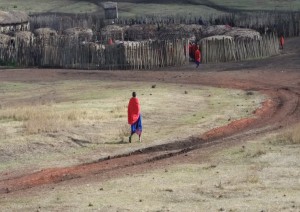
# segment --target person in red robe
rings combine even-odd
[[[284,39],[283,35],[281,35],[280,40],[280,45],[281,49],[283,49],[284,43]]]
[[[196,68],[198,68],[200,64],[201,60],[201,54],[199,46],[197,46],[196,49],[195,54],[195,58]]]
[[[129,137],[129,141],[131,144],[131,139],[133,134],[136,133],[139,137],[139,142],[141,142],[142,126],[141,108],[140,105],[139,100],[136,96],[136,92],[134,92],[133,91],[132,96],[128,104],[128,124],[132,125],[131,126],[131,134]]]

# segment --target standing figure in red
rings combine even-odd
[[[281,49],[283,49],[284,43],[284,39],[283,35],[281,35],[280,40],[280,45]]]
[[[201,54],[199,46],[197,45],[195,53],[195,58],[196,68],[198,68],[200,64],[201,60]]]
[[[136,92],[132,92],[132,97],[129,102],[128,107],[128,124],[132,125],[131,126],[131,133],[129,137],[129,141],[131,144],[131,138],[134,133],[136,133],[139,137],[139,142],[141,142],[142,127],[142,123],[141,110],[139,100],[136,96]]]

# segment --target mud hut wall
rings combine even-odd
[[[201,42],[202,63],[214,63],[232,61],[238,61],[250,59],[269,57],[274,55],[279,54],[279,44],[277,36],[273,34],[269,36],[264,36],[259,40],[253,40],[249,39],[245,40],[240,39],[236,40],[223,39],[217,40],[210,40],[206,39]]]

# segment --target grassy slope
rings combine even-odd
[[[120,17],[125,17],[137,15],[139,16],[147,14],[150,15],[180,15],[184,14],[191,15],[198,15],[205,16],[208,14],[219,14],[229,10],[284,10],[300,10],[300,1],[288,1],[280,0],[276,1],[270,0],[259,1],[255,0],[209,0],[211,1],[203,0],[194,0],[186,1],[182,0],[172,1],[157,1],[123,0],[118,3]],[[16,0],[1,0],[0,5],[0,10],[24,10],[28,12],[55,12],[78,13],[89,13],[94,12],[103,13],[103,10],[96,1],[81,0],[28,0],[24,1]]]

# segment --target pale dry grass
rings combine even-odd
[[[297,125],[293,127],[288,129],[282,133],[276,136],[276,138],[272,141],[269,143],[276,144],[287,145],[300,144],[300,124],[297,124]]]
[[[58,184],[50,190],[42,189],[38,192],[16,197],[16,195],[8,196],[0,202],[0,209],[7,211],[21,210],[25,207],[30,211],[34,211],[39,206],[42,211],[50,208],[57,211],[73,210],[82,211],[170,211],[266,211],[299,211],[300,207],[299,173],[299,147],[291,148],[287,146],[272,146],[268,141],[269,137],[244,143],[242,149],[234,147],[210,154],[208,163],[195,159],[192,164],[173,165],[156,170],[121,177],[105,181],[85,181],[81,184]],[[266,153],[259,157],[245,157],[248,151],[253,155],[263,149]],[[243,155],[243,160],[236,159],[238,155]],[[194,155],[203,153],[196,151]]]
[[[119,129],[119,134],[118,134],[120,141],[120,142],[124,142],[128,140],[128,138],[130,135],[129,125],[127,124],[123,124]]]
[[[121,154],[139,146],[146,146],[152,144],[158,145],[185,138],[190,135],[200,134],[208,129],[220,126],[228,122],[228,117],[234,120],[247,116],[253,116],[252,111],[259,106],[264,97],[255,92],[249,96],[243,91],[185,85],[155,83],[155,89],[153,89],[154,82],[148,83],[97,81],[66,81],[32,83],[5,84],[1,97],[8,102],[0,110],[1,148],[10,149],[10,157],[0,157],[0,162],[4,163],[0,170],[13,169],[18,169],[24,166],[46,167],[56,165],[59,160],[59,166],[76,164],[80,162],[85,163],[113,154]],[[131,127],[127,123],[127,104],[133,90],[137,92],[141,103],[144,129],[143,134],[143,144],[137,142],[138,137],[134,136],[131,144],[127,146]],[[77,144],[74,140],[86,141],[84,143]],[[36,164],[37,158],[39,158],[39,164]],[[43,153],[47,152],[47,159]],[[221,117],[217,114],[225,114]],[[44,160],[40,160],[42,154]]]
[[[65,129],[71,126],[76,124],[76,122],[84,118],[88,114],[84,111],[74,110],[62,111],[58,111],[52,106],[41,105],[39,106],[28,106],[20,108],[12,108],[4,109],[0,111],[0,120],[7,121],[18,121],[23,123],[24,128],[24,132],[30,134],[34,134],[48,132],[46,133],[52,132],[56,132],[60,130]]]

